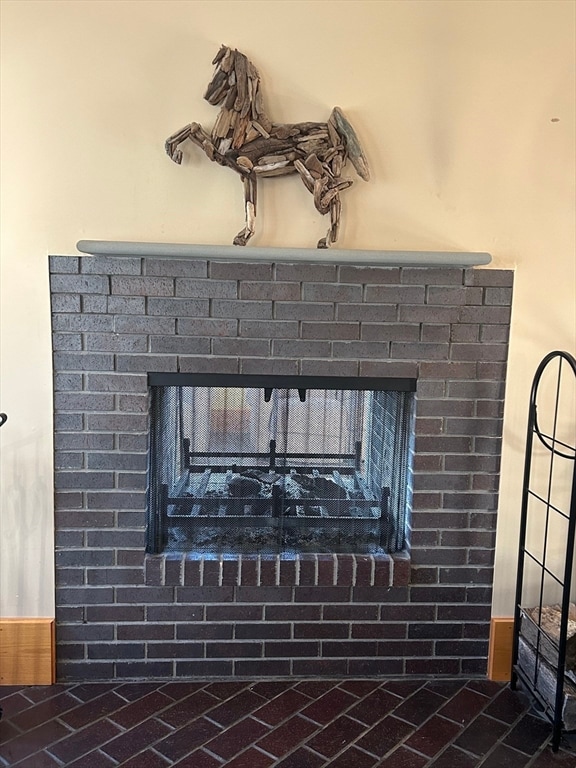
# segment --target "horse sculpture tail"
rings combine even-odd
[[[347,154],[358,174],[363,180],[368,181],[370,177],[370,173],[368,163],[356,134],[352,126],[340,108],[341,107],[334,107],[328,122],[334,127],[338,134],[344,141],[347,150]]]

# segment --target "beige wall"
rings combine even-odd
[[[2,326],[0,407],[10,418],[1,431],[0,608],[4,616],[51,615],[53,611],[52,399],[47,254],[75,254],[75,242],[84,238],[227,244],[241,226],[242,202],[238,179],[191,149],[182,168],[170,163],[162,150],[165,137],[194,118],[211,128],[217,111],[201,99],[220,42],[243,49],[261,69],[270,114],[278,121],[324,120],[336,103],[346,111],[363,140],[374,178],[368,185],[360,181],[345,195],[342,248],[490,251],[494,266],[517,269],[506,417],[494,615],[511,613],[528,383],[540,358],[553,347],[575,351],[574,92],[575,3],[570,0],[525,0],[327,1],[108,0],[2,0]],[[296,178],[262,185],[256,246],[312,246],[327,227]]]

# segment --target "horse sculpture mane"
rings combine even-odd
[[[341,177],[341,171],[349,157],[360,177],[367,181],[369,177],[368,165],[353,128],[339,107],[335,107],[327,122],[307,122],[291,124],[272,123],[264,108],[259,73],[246,56],[237,50],[222,45],[213,62],[217,67],[203,97],[211,104],[222,107],[209,135],[199,123],[192,122],[166,139],[166,150],[171,159],[180,164],[182,160],[181,143],[188,139],[202,148],[210,159],[237,172],[243,181],[245,204],[245,227],[234,237],[234,245],[245,245],[255,232],[257,189],[257,177],[270,177],[298,173],[307,189],[312,193],[316,209],[323,215],[330,213],[330,227],[326,236],[318,242],[318,248],[326,248],[337,240],[341,211],[340,191],[352,185],[353,181]]]

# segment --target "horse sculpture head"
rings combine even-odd
[[[349,157],[360,177],[369,180],[368,165],[353,128],[340,109],[335,107],[327,122],[311,122],[291,124],[273,123],[265,112],[260,85],[260,76],[252,62],[238,50],[222,46],[213,61],[216,69],[203,97],[213,106],[220,106],[220,112],[209,135],[198,123],[192,123],[171,136],[166,143],[166,151],[175,162],[180,163],[183,155],[178,146],[187,138],[202,148],[210,159],[224,166],[232,168],[244,181],[246,225],[233,242],[243,246],[254,233],[256,210],[256,189],[258,177],[269,177],[298,173],[306,187],[313,195],[316,208],[322,214],[330,213],[331,224],[326,237],[318,241],[318,247],[324,248],[337,240],[341,209],[340,192],[352,184],[352,180],[341,178],[341,170]]]

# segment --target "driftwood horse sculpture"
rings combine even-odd
[[[307,189],[312,193],[316,209],[323,215],[330,213],[330,227],[326,236],[318,242],[318,248],[326,248],[337,240],[341,211],[340,191],[352,185],[353,181],[341,177],[341,170],[349,157],[361,179],[369,180],[368,165],[353,128],[338,106],[334,108],[328,122],[310,122],[290,124],[272,123],[264,109],[258,71],[245,55],[223,45],[212,63],[216,65],[214,75],[203,97],[214,106],[222,106],[210,135],[198,123],[192,122],[168,138],[165,147],[170,158],[180,165],[182,159],[181,143],[188,139],[203,149],[209,159],[236,171],[243,181],[245,202],[245,227],[234,237],[234,245],[245,245],[255,232],[255,226],[258,178],[298,173]]]

